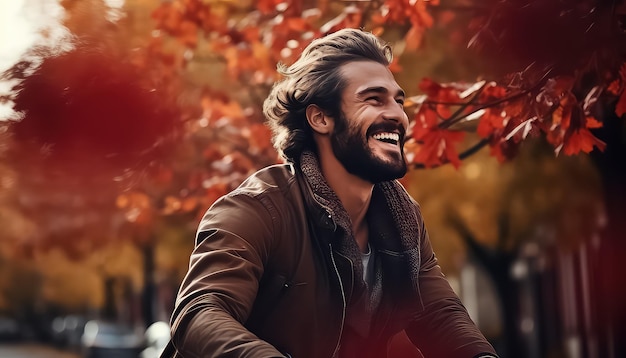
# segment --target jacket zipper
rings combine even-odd
[[[342,335],[343,333],[343,328],[345,319],[346,309],[346,299],[343,285],[339,271],[334,258],[332,244],[329,244],[331,261],[332,261],[334,269],[338,279],[340,287],[342,298],[343,307],[342,308],[342,316],[339,335],[336,347],[333,353],[332,357],[336,357],[336,355],[339,349]]]

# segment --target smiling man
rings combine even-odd
[[[199,226],[188,272],[181,286],[172,319],[172,339],[163,357],[281,357],[310,358],[387,357],[391,338],[403,331],[424,356],[454,358],[495,357],[495,352],[474,324],[442,274],[431,246],[418,205],[395,179],[404,176],[407,170],[403,147],[409,119],[403,109],[404,94],[389,69],[391,49],[372,34],[360,30],[346,29],[313,41],[293,65],[279,68],[285,78],[274,86],[264,105],[264,111],[274,132],[274,144],[288,163],[266,168],[252,175],[240,187],[217,201],[206,213]]]

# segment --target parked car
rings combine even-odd
[[[170,338],[170,328],[169,324],[165,322],[160,321],[154,323],[148,327],[145,333],[146,347],[141,353],[140,358],[158,358],[164,350]]]
[[[7,342],[11,342],[19,340],[21,337],[21,333],[19,323],[15,319],[7,317],[0,317],[0,341]]]
[[[142,331],[127,325],[97,320],[93,320],[86,323],[82,339],[84,358],[138,358],[145,347],[145,339]]]
[[[66,316],[55,317],[51,324],[52,332],[52,340],[55,345],[64,348],[68,348],[72,350],[79,350],[81,347],[81,341],[87,319],[81,316],[75,315],[70,315]]]

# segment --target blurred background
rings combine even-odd
[[[311,40],[344,27],[361,27],[377,34],[394,46],[396,77],[409,96],[406,107],[414,126],[406,152],[412,168],[402,182],[421,205],[432,242],[444,272],[474,320],[502,357],[626,357],[626,290],[623,276],[626,241],[626,90],[626,7],[623,1],[419,0],[340,1],[336,0],[13,0],[0,3],[0,357],[157,357],[169,335],[168,321],[178,287],[186,271],[196,228],[204,211],[256,169],[279,162],[261,111],[262,103],[277,77],[276,63],[292,63]]]

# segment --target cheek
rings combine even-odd
[[[345,132],[349,137],[354,138],[364,138],[366,134],[366,129],[365,127],[358,124],[352,123],[351,123]]]

